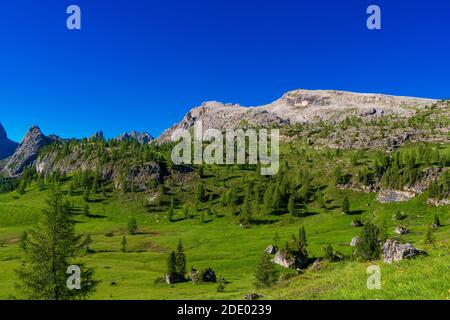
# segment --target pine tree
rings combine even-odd
[[[88,204],[86,204],[83,209],[83,215],[85,216],[89,216],[90,214],[90,209]]]
[[[50,196],[47,202],[47,208],[43,210],[43,215],[37,226],[28,232],[25,249],[25,264],[16,271],[19,281],[17,288],[19,292],[25,299],[42,300],[60,300],[85,299],[94,293],[98,282],[94,280],[95,270],[80,263],[77,258],[82,244],[81,236],[76,235],[74,226],[73,213],[63,200],[59,186],[53,186],[50,192]],[[81,290],[70,290],[67,285],[68,276],[67,270],[70,265],[77,265],[81,270]]]
[[[197,186],[196,193],[196,199],[197,201],[202,202],[205,198],[205,191],[203,183],[199,183]]]
[[[304,226],[302,226],[299,230],[299,234],[297,244],[297,249],[300,254],[305,257],[309,256],[308,255],[307,246],[308,246],[307,242],[306,233]]]
[[[275,186],[272,198],[272,208],[276,211],[280,209],[281,207],[281,195],[280,190],[277,186],[276,188]]]
[[[295,216],[295,210],[294,195],[291,195],[289,199],[288,205],[288,209],[289,213],[291,216]]]
[[[174,211],[174,199],[172,196],[171,201],[171,203],[169,208],[168,211],[168,218],[171,223],[173,221]]]
[[[138,226],[137,222],[135,217],[132,217],[129,221],[127,227],[128,232],[130,235],[134,235],[137,232]]]
[[[168,271],[167,272],[170,278],[174,278],[177,274],[177,267],[176,254],[173,250],[169,255],[168,260],[168,264],[167,262],[168,267]]]
[[[335,261],[339,260],[339,259],[338,255],[337,257],[334,250],[330,243],[324,249],[324,258],[329,261],[331,262],[335,262]]]
[[[437,214],[435,214],[434,219],[434,225],[437,227],[441,227],[441,225],[439,217],[438,218]]]
[[[127,241],[126,236],[123,236],[122,239],[121,246],[121,250],[124,254],[126,251]]]
[[[84,249],[85,247],[86,252],[89,252],[90,250],[90,246],[92,243],[93,242],[89,233],[86,237],[86,238],[83,243]]]
[[[20,241],[20,245],[21,249],[26,250],[27,247],[28,233],[27,231],[24,231],[21,236]]]
[[[84,199],[87,203],[88,202],[90,197],[91,191],[89,187],[85,187],[84,195]]]
[[[190,217],[188,205],[186,203],[184,204],[182,209],[184,218],[188,218]]]
[[[348,197],[346,197],[348,196],[344,197],[342,204],[342,211],[344,214],[348,214],[352,213],[350,211],[350,205]]]
[[[186,274],[186,264],[187,264],[186,260],[186,256],[184,252],[184,250],[181,239],[180,239],[177,247],[176,254],[176,272],[179,277],[184,278]]]
[[[436,240],[433,234],[433,232],[431,228],[428,228],[424,238],[424,243],[427,244],[433,244]]]
[[[267,188],[264,194],[264,208],[267,214],[273,213],[272,212],[272,208],[273,210],[272,203],[272,188]]]
[[[361,232],[360,238],[356,245],[355,254],[360,260],[365,261],[375,260],[379,258],[381,252],[380,237],[380,229],[375,225],[369,222],[363,226],[362,234]]]
[[[278,280],[279,274],[275,267],[274,263],[271,261],[271,257],[268,253],[264,253],[257,267],[255,275],[255,286],[258,288],[269,288],[273,286]]]
[[[37,182],[38,189],[39,191],[43,191],[45,188],[45,183],[44,179],[42,175],[39,175]]]

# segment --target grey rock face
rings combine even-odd
[[[145,132],[139,132],[133,131],[129,133],[124,133],[115,139],[119,141],[133,140],[141,144],[146,144],[150,143],[154,139],[149,133]]]
[[[199,107],[193,109],[187,113],[181,122],[166,130],[157,140],[160,143],[170,141],[172,135],[175,130],[180,129],[190,130],[197,122],[202,121],[203,131],[210,129],[224,130],[257,126],[258,127],[270,127],[276,125],[285,125],[290,123],[287,120],[261,107],[249,108],[234,104],[225,104],[213,101],[204,103]]]
[[[10,176],[16,176],[20,174],[27,167],[34,165],[38,155],[39,150],[43,147],[55,141],[48,137],[47,137],[41,132],[40,128],[36,126],[32,126],[27,133],[11,158],[9,159],[4,168],[4,172]]]
[[[0,160],[5,159],[9,157],[13,154],[16,149],[18,145],[19,144],[10,140],[9,140],[6,132],[4,128],[0,122]]]
[[[286,268],[299,269],[303,267],[307,264],[307,258],[296,253],[291,251],[289,253],[285,250],[280,250],[278,251],[277,251],[273,260],[273,262]]]
[[[356,237],[352,238],[350,245],[352,247],[356,247],[357,243],[360,241],[360,237]]]
[[[417,249],[409,243],[403,244],[400,241],[392,239],[388,239],[383,245],[384,263],[390,263],[397,262],[405,259],[409,259],[417,256],[426,254],[426,252],[422,250]]]
[[[266,253],[271,254],[276,254],[278,250],[278,248],[277,247],[273,245],[269,245],[265,250]]]
[[[267,105],[255,107],[245,107],[235,104],[225,104],[217,102],[207,102],[198,107],[191,110],[180,122],[164,132],[158,140],[159,143],[170,141],[171,134],[177,129],[191,129],[197,121],[202,121],[204,130],[211,128],[222,130],[248,126],[270,127],[276,125],[316,123],[322,121],[338,123],[351,116],[371,119],[389,115],[395,115],[407,117],[414,115],[416,111],[435,102],[435,100],[374,94],[360,94],[342,91],[326,90],[296,90],[287,93],[281,98]]]

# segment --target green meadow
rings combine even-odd
[[[365,152],[356,166],[354,159],[355,151],[347,151],[332,158],[323,151],[297,146],[285,145],[282,151],[282,163],[287,163],[289,175],[295,175],[302,170],[308,171],[313,178],[314,190],[321,190],[325,198],[325,206],[315,196],[309,197],[305,207],[296,209],[303,214],[293,215],[284,210],[268,214],[261,203],[254,205],[252,223],[247,225],[238,223],[228,207],[221,203],[221,195],[232,186],[237,186],[238,199],[244,197],[246,185],[260,178],[253,168],[205,166],[202,179],[197,174],[182,182],[165,181],[163,195],[156,192],[120,192],[107,183],[106,192],[92,194],[87,202],[81,191],[66,197],[74,206],[77,233],[90,235],[93,241],[89,251],[81,253],[81,261],[96,268],[96,279],[101,280],[93,299],[243,299],[245,294],[256,292],[266,299],[450,299],[450,206],[435,207],[426,204],[427,192],[407,202],[380,204],[375,193],[356,192],[334,186],[332,172],[338,162],[346,172],[355,173],[361,164],[372,165],[375,151]],[[22,264],[23,252],[20,246],[21,234],[36,223],[46,205],[47,189],[38,187],[36,183],[31,183],[22,195],[15,191],[0,195],[0,299],[17,299],[15,270]],[[302,226],[306,228],[309,256],[319,258],[324,255],[323,248],[329,244],[348,258],[340,262],[323,262],[320,270],[305,269],[302,273],[276,266],[282,275],[280,282],[270,289],[256,289],[254,283],[256,266],[266,247],[271,244],[283,245]],[[379,260],[368,262],[358,262],[351,258],[352,250],[349,244],[353,237],[359,236],[361,228],[352,227],[351,223],[356,217],[385,227],[389,237],[396,237],[428,252],[427,256],[388,265]],[[181,238],[187,257],[188,271],[193,267],[200,270],[209,267],[228,281],[224,292],[218,292],[216,284],[188,282],[170,285],[157,280],[166,273],[168,253],[174,249]],[[214,195],[199,204],[191,218],[183,217],[183,203],[191,209],[196,187],[201,179],[207,194]],[[367,290],[367,269],[369,265],[380,265],[382,285],[380,290]],[[433,232],[436,241],[432,244],[424,244],[424,236],[435,215],[439,216],[442,226]],[[402,236],[394,234],[394,229],[399,223],[392,217],[398,210],[407,216],[403,222],[412,232]],[[127,223],[133,216],[137,220],[139,230],[133,235],[127,234]],[[167,213],[170,199],[176,199],[173,221],[169,221]],[[349,198],[351,214],[343,215],[341,205],[344,197]],[[63,190],[68,190],[72,177],[67,175],[62,184]],[[121,241],[125,234],[127,241],[126,253],[121,251]],[[160,204],[151,204],[155,195],[161,198]],[[89,215],[82,213],[87,203],[89,207]],[[442,154],[448,152],[448,147],[439,147]]]

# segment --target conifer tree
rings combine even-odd
[[[123,236],[122,239],[121,246],[121,250],[124,254],[126,251],[127,241],[126,236]]]
[[[275,267],[274,263],[271,261],[271,257],[268,253],[264,253],[259,263],[258,263],[255,275],[255,286],[258,288],[269,288],[273,286],[278,280],[279,274]]]
[[[88,234],[85,239],[83,243],[84,249],[85,247],[86,252],[89,252],[90,250],[90,246],[92,243],[93,242],[91,238],[90,234]]]
[[[174,201],[173,197],[172,197],[170,206],[168,210],[168,218],[171,223],[173,221],[174,211]]]
[[[83,215],[85,216],[89,216],[90,214],[90,209],[88,204],[86,204],[83,209]]]
[[[363,226],[362,234],[361,232],[360,238],[356,245],[355,250],[355,254],[360,260],[364,261],[375,260],[379,258],[381,252],[380,237],[380,229],[375,225],[369,222]]]
[[[186,266],[187,262],[186,261],[186,257],[182,243],[181,239],[180,239],[177,247],[176,254],[176,272],[180,277],[184,278],[186,274]]]
[[[306,257],[308,256],[307,246],[308,246],[307,242],[306,233],[304,226],[302,226],[299,230],[299,234],[298,238],[297,247],[298,252],[303,256]]]
[[[352,213],[350,211],[350,205],[348,197],[346,197],[348,196],[344,197],[342,204],[342,211],[344,214],[348,214]]]
[[[176,276],[177,274],[177,267],[176,254],[173,250],[169,255],[168,260],[168,264],[167,262],[168,268],[168,272],[167,272],[170,278],[172,278]]]
[[[438,227],[441,227],[441,225],[439,217],[438,218],[437,214],[435,214],[434,219],[434,225]]]
[[[63,201],[60,189],[58,185],[52,186],[47,204],[47,208],[43,210],[43,215],[37,226],[28,232],[24,247],[25,261],[22,267],[16,270],[19,282],[17,286],[18,291],[25,299],[42,300],[60,300],[85,299],[94,293],[98,282],[94,280],[95,270],[86,266],[78,261],[78,256],[82,243],[81,237],[75,233],[73,214],[70,207]],[[81,270],[81,290],[70,290],[67,285],[68,276],[67,271],[70,265],[77,265]]]
[[[127,226],[128,232],[131,235],[135,234],[138,228],[138,225],[135,217],[132,217],[129,221]]]
[[[427,244],[433,244],[436,240],[433,234],[433,232],[431,228],[428,228],[424,238],[424,243]]]
[[[295,216],[295,210],[294,195],[291,195],[289,199],[288,205],[288,209],[289,213],[291,216]]]

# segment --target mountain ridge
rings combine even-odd
[[[309,90],[299,89],[287,92],[280,98],[268,104],[257,106],[246,107],[238,104],[223,103],[215,101],[205,102],[187,112],[182,120],[164,131],[157,140],[158,143],[168,142],[173,132],[177,129],[190,129],[197,121],[202,120],[204,129],[215,128],[220,130],[237,128],[243,120],[250,125],[259,126],[297,124],[303,124],[314,123],[323,121],[335,123],[341,122],[351,115],[364,118],[376,118],[388,115],[397,115],[403,117],[413,116],[417,111],[438,101],[433,99],[377,94],[332,90]]]

